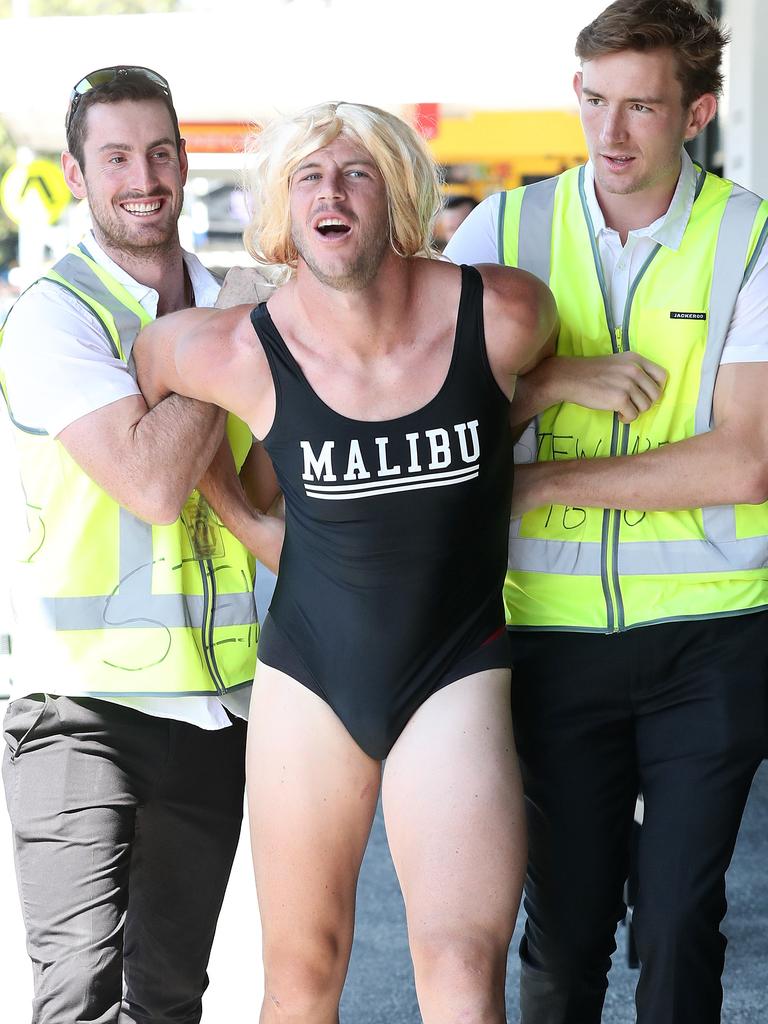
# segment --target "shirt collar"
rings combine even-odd
[[[695,198],[699,172],[684,148],[681,154],[681,172],[670,204],[666,212],[650,225],[629,231],[630,236],[639,237],[649,237],[668,248],[678,250],[689,220]],[[596,236],[611,231],[607,226],[596,196],[594,184],[594,169],[590,160],[586,165],[584,180],[586,200]]]
[[[118,281],[152,318],[156,318],[159,296],[156,290],[138,282],[109,257],[99,244],[92,230],[86,234],[84,241],[85,246],[94,261]],[[193,290],[196,305],[202,307],[212,306],[216,300],[220,285],[194,254],[182,250],[184,261]]]

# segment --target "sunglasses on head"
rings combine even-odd
[[[77,108],[82,97],[92,90],[116,80],[139,80],[148,81],[158,86],[171,101],[171,94],[169,84],[165,78],[153,70],[139,66],[114,66],[96,70],[84,77],[73,87],[65,120],[65,131],[69,129],[72,117]]]

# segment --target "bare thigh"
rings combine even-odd
[[[409,933],[418,978],[420,949],[427,956],[451,944],[458,935],[466,946],[487,949],[491,958],[505,957],[517,915],[526,861],[526,846],[522,794],[511,723],[509,671],[495,669],[460,680],[437,692],[417,711],[395,745],[385,767],[383,789],[385,818],[391,850],[406,904]]]
[[[298,682],[269,666],[258,664],[249,717],[247,784],[252,847],[262,928],[268,995],[274,1002],[337,999],[343,983],[352,939],[356,882],[375,811],[380,784],[380,763],[364,754],[327,704]]]

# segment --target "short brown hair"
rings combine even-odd
[[[67,119],[66,127],[67,149],[75,158],[82,171],[85,171],[84,148],[87,132],[87,110],[99,103],[118,103],[126,100],[136,102],[151,100],[158,100],[165,106],[170,118],[176,146],[178,152],[181,142],[179,124],[177,114],[169,94],[157,84],[145,78],[130,76],[126,78],[117,78],[107,83],[95,87],[84,93],[75,108]]]
[[[628,50],[643,52],[666,48],[673,52],[677,65],[677,77],[682,87],[683,105],[687,106],[701,95],[711,93],[717,96],[722,92],[723,78],[720,68],[723,48],[728,43],[728,34],[714,17],[701,11],[689,0],[616,0],[578,34],[575,51],[582,62],[607,54]]]

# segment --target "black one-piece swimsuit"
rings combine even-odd
[[[357,421],[336,413],[315,394],[276,328],[264,303],[252,311],[251,320],[269,361],[276,394],[276,417],[264,441],[286,499],[286,533],[277,585],[259,642],[258,660],[288,674],[326,701],[365,753],[384,759],[414,711],[439,688],[479,671],[511,665],[501,596],[506,567],[513,470],[513,444],[509,422],[509,401],[495,382],[488,361],[484,337],[481,275],[472,267],[461,267],[462,283],[452,359],[448,374],[437,395],[418,411],[388,421]]]

